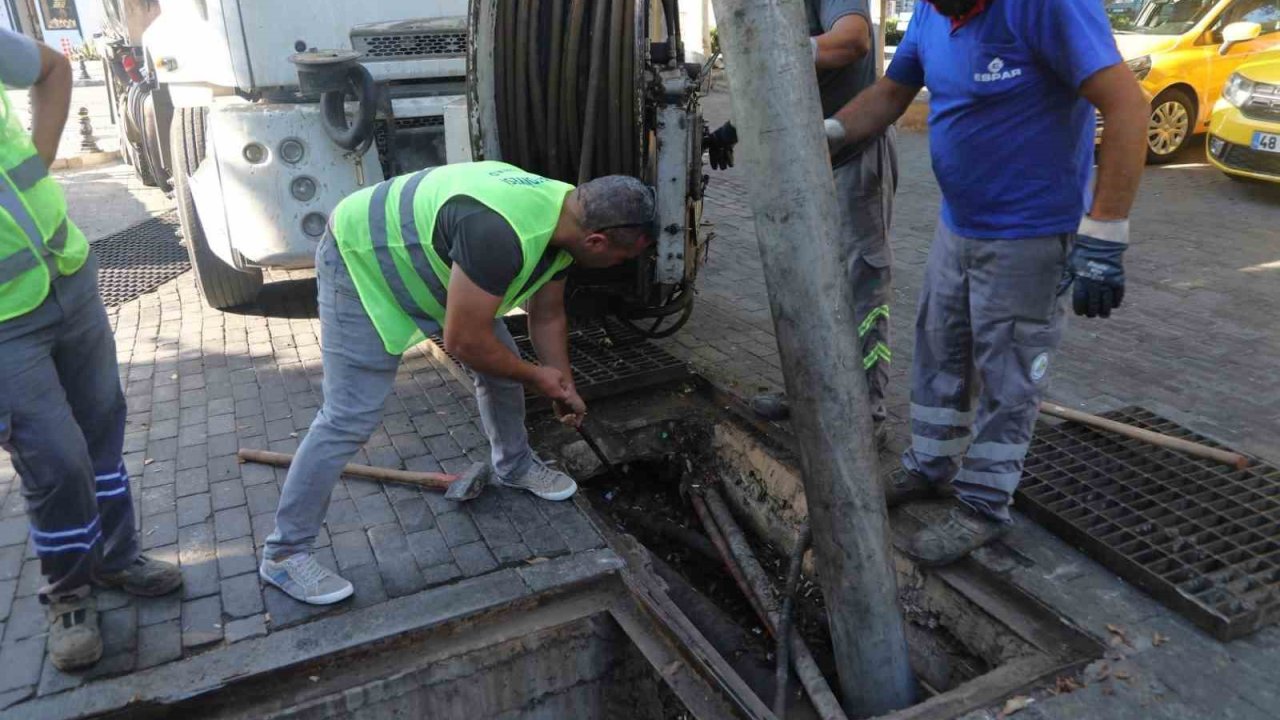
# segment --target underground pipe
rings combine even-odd
[[[744,535],[733,519],[718,492],[710,489],[704,496],[692,495],[694,506],[735,579],[746,585],[743,590],[749,599],[754,597],[757,612],[762,612],[761,621],[775,638],[780,616],[772,602],[772,591],[766,574],[751,550]],[[824,720],[848,720],[844,712],[803,639],[793,636],[791,642],[792,665],[815,707]],[[755,584],[748,583],[747,577],[756,578]],[[721,536],[720,542],[716,542],[717,536]]]

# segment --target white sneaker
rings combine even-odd
[[[319,564],[312,553],[298,553],[277,561],[263,559],[259,573],[261,578],[296,600],[313,605],[326,605],[338,602],[351,596],[354,591],[352,584]]]
[[[562,501],[570,498],[577,492],[577,486],[574,480],[564,473],[554,469],[535,455],[533,461],[527,471],[521,477],[514,479],[499,478],[500,483],[509,487],[523,489],[543,499],[553,501]]]

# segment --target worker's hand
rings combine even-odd
[[[1078,315],[1107,318],[1112,310],[1121,306],[1125,293],[1125,276],[1122,257],[1128,245],[1128,220],[1112,221],[1099,221],[1086,216],[1082,221],[1069,257],[1068,270],[1075,283],[1073,294],[1073,310]]]
[[[560,422],[571,427],[580,427],[585,417],[586,411],[585,403],[575,390],[571,390],[569,396],[566,400],[553,402],[553,409]]]
[[[568,400],[571,394],[576,394],[567,378],[560,370],[547,366],[538,366],[535,370],[532,382],[533,387],[541,394],[555,402],[564,402]]]
[[[704,127],[703,144],[708,153],[710,166],[715,170],[724,170],[734,165],[733,150],[738,140],[736,129],[731,122],[727,122],[713,132],[707,132]]]

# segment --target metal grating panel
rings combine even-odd
[[[443,128],[444,118],[440,115],[430,115],[417,117],[396,119],[396,132],[427,128]],[[388,150],[387,141],[388,143],[387,125],[385,120],[376,120],[374,128],[374,141],[380,157],[386,157]],[[443,133],[443,129],[439,132]]]
[[[381,34],[375,35],[357,35],[352,37],[353,49],[362,52],[367,60],[397,60],[421,58],[450,57],[464,56],[467,51],[467,36],[465,32],[421,32],[416,33]]]
[[[1021,507],[1037,521],[1224,641],[1247,634],[1280,619],[1280,469],[1259,463],[1243,471],[1072,423],[1038,427],[1017,497]],[[1131,407],[1104,414],[1104,418],[1217,447],[1213,442],[1143,408]]]
[[[90,244],[99,264],[99,285],[102,298],[107,307],[118,306],[154,289],[190,269],[188,253],[178,240],[179,225],[176,213],[171,211]]]
[[[688,366],[662,349],[645,340],[630,328],[611,323],[608,333],[600,326],[571,330],[569,334],[570,360],[579,394],[586,400],[598,399],[623,392],[660,385],[688,378],[690,374]],[[430,349],[437,358],[444,360],[452,373],[465,382],[470,382],[467,371],[444,350],[442,336],[431,337]],[[521,327],[512,327],[512,332],[523,359],[536,362],[531,340]],[[541,396],[530,392],[527,396],[531,403],[546,402]]]

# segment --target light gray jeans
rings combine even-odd
[[[937,483],[953,482],[958,498],[994,519],[1009,521],[1008,505],[1019,483],[1038,412],[1040,398],[1048,386],[1052,358],[1065,327],[1064,303],[1058,292],[1072,237],[1060,235],[1007,240],[988,240],[959,237],[940,220],[927,262],[917,318],[910,405],[912,445],[903,456],[903,466]]]
[[[266,541],[265,557],[273,560],[310,550],[327,511],[331,494],[344,466],[363,445],[381,422],[385,401],[393,387],[401,356],[389,354],[362,304],[332,236],[327,232],[317,248],[316,262],[323,370],[323,404],[300,445],[288,472],[276,514],[276,528]],[[516,380],[473,373],[481,419],[492,448],[491,462],[500,477],[519,477],[534,460],[525,425],[524,386]],[[494,322],[494,334],[515,353],[518,349],[504,323],[499,319]]]

